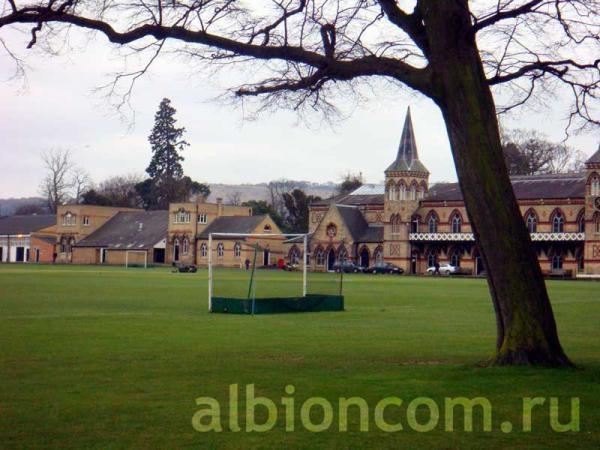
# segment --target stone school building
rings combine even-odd
[[[462,272],[477,275],[485,270],[474,238],[458,182],[429,185],[429,172],[420,160],[409,109],[406,117],[396,157],[384,172],[386,182],[381,185],[365,185],[351,193],[312,203],[310,207],[309,219],[311,268],[318,271],[331,271],[338,260],[351,260],[364,267],[389,262],[402,267],[406,273],[422,274],[437,262],[460,267]],[[511,178],[525,224],[529,230],[542,270],[549,275],[600,275],[600,148],[587,162],[582,173],[523,176],[515,176]],[[289,249],[289,259],[299,259],[302,253],[297,245]]]

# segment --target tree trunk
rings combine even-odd
[[[487,271],[488,282],[496,315],[498,333],[497,352],[491,363],[502,365],[527,364],[554,366],[572,366],[560,345],[553,313],[540,267],[517,203],[503,157],[494,102],[484,74],[483,68],[472,30],[467,0],[424,1],[421,10],[427,30],[430,47],[430,63],[435,73],[436,101],[443,114],[447,128],[460,184],[469,218]]]

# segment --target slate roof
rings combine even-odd
[[[511,176],[511,182],[516,196],[518,200],[543,198],[549,199],[584,198],[586,178],[584,173],[573,173],[569,174],[556,174],[521,176]],[[458,183],[438,183],[431,187],[424,201],[463,201],[463,197]]]
[[[424,165],[420,162],[417,149],[412,122],[411,115],[409,106],[407,111],[400,142],[396,159],[386,170],[385,172],[394,171],[412,171],[429,173],[428,172]]]
[[[332,204],[355,205],[353,206],[368,205],[384,205],[384,194],[360,195],[355,195],[351,194],[345,194],[332,197],[328,199],[321,200],[312,202],[310,206],[327,206]]]
[[[590,164],[595,163],[600,163],[600,143],[598,150],[585,162]]]
[[[380,225],[379,226],[375,225],[369,225],[358,240],[359,242],[364,243],[378,243],[383,242],[384,236],[384,227]]]
[[[207,226],[197,237],[200,239],[208,239],[210,233],[252,233],[256,228],[264,219],[268,215],[259,215],[255,216],[226,216],[218,217]]]
[[[56,214],[45,214],[43,215],[17,215],[2,217],[0,217],[0,235],[27,235],[39,230],[56,224]]]
[[[118,213],[97,230],[77,243],[75,247],[103,247],[111,249],[138,250],[151,249],[158,243],[167,236],[168,222],[168,211],[138,211],[134,212],[120,212]]]

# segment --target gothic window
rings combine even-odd
[[[461,255],[461,254],[460,250],[456,249],[451,253],[450,263],[451,265],[456,267],[460,267]]]
[[[383,263],[383,249],[380,247],[379,247],[375,250],[374,254],[374,258],[376,266],[377,265],[382,265]]]
[[[320,247],[319,247],[316,252],[316,264],[319,266],[323,266],[325,263],[325,255],[323,249]]]
[[[418,233],[419,231],[419,218],[420,217],[416,216],[412,218],[411,225],[411,233]]]
[[[290,251],[290,262],[293,264],[298,264],[300,260],[300,251],[294,245]]]
[[[234,257],[238,258],[241,257],[241,245],[238,243],[237,242],[234,246]]]
[[[426,191],[426,185],[423,183],[422,183],[419,190],[419,199],[424,199]]]
[[[189,250],[189,242],[188,238],[184,238],[182,244],[182,253],[184,254],[188,254]]]
[[[564,232],[564,218],[561,212],[557,210],[553,217],[552,224],[552,232],[555,233],[560,233]]]
[[[431,233],[437,233],[438,227],[438,218],[436,214],[432,213],[429,218],[428,221],[428,232]]]
[[[578,218],[578,232],[582,233],[585,232],[585,215],[583,210],[579,213]]]
[[[204,243],[203,243],[200,248],[201,257],[206,257],[207,255],[207,245]]]
[[[347,253],[346,249],[342,247],[339,251],[338,254],[338,260],[341,262],[343,262],[347,260]]]
[[[537,232],[537,217],[535,213],[534,212],[530,212],[527,216],[526,218],[526,222],[527,228],[530,233],[534,233]]]
[[[561,254],[554,254],[552,258],[551,265],[552,263],[552,270],[559,270],[563,268],[563,258]]]
[[[429,252],[427,258],[428,263],[428,267],[432,267],[435,265],[436,261],[436,256],[434,252]]]
[[[220,242],[217,246],[217,256],[221,258],[224,256],[224,245],[221,243]]]
[[[399,186],[399,200],[406,200],[406,187],[404,183],[402,181]]]
[[[459,233],[461,232],[462,220],[458,212],[455,212],[452,217],[451,222],[451,227],[452,233]]]
[[[396,201],[398,196],[398,193],[396,185],[394,183],[390,183],[388,186],[388,199],[391,201]]]
[[[594,173],[591,178],[590,185],[590,195],[593,196],[600,196],[600,176],[597,175],[599,174]]]
[[[415,182],[411,185],[410,192],[410,200],[417,200],[417,190],[418,188]]]

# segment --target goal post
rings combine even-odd
[[[128,268],[130,264],[129,263],[129,255],[132,254],[138,254],[143,253],[144,257],[144,267],[146,270],[148,263],[148,251],[146,250],[126,250],[125,253],[125,268]]]
[[[208,252],[207,256],[208,268],[208,311],[213,312],[214,282],[214,273],[213,248],[214,240],[220,238],[230,239],[265,238],[282,237],[282,244],[286,241],[294,238],[302,240],[303,253],[302,260],[302,297],[307,297],[307,277],[308,255],[308,238],[309,234],[305,233],[235,233],[216,232],[208,234]],[[256,253],[260,247],[258,243],[253,245],[254,249],[254,255],[252,263],[252,270],[248,294],[249,297],[252,292],[252,286],[256,265]],[[252,308],[254,312],[254,301]],[[245,245],[249,247],[250,243]]]

